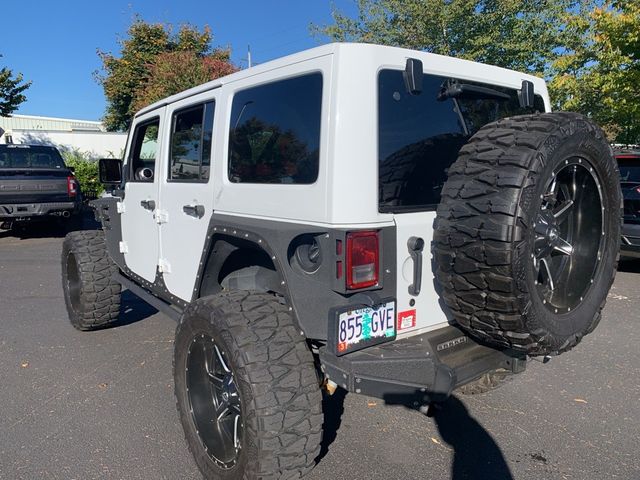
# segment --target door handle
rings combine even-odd
[[[422,268],[423,258],[422,254],[425,243],[423,239],[419,237],[410,237],[407,244],[413,263],[413,283],[408,287],[409,295],[416,296],[421,292],[422,272]]]
[[[154,200],[142,200],[140,203],[141,206],[146,209],[151,211],[155,210],[156,206],[156,204]]]
[[[203,217],[205,213],[205,209],[204,205],[184,205],[183,208],[183,212],[188,215],[199,219]]]

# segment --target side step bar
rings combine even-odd
[[[178,310],[168,303],[144,289],[126,277],[119,273],[113,274],[113,279],[144,301],[177,322],[180,320],[182,312]]]

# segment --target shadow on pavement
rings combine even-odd
[[[468,410],[458,398],[451,396],[447,401],[439,405],[435,410],[433,417],[443,440],[453,448],[454,454],[451,477],[452,480],[473,480],[478,479],[513,480],[513,476],[499,447],[491,436],[474,418],[470,416]]]
[[[323,434],[320,453],[316,459],[317,464],[325,457],[329,450],[329,446],[334,442],[337,437],[337,433],[341,423],[342,416],[344,412],[344,401],[348,391],[338,387],[335,393],[331,396],[323,392],[322,406],[324,417],[323,430]]]
[[[110,328],[113,328],[128,325],[141,321],[159,312],[153,307],[142,300],[128,290],[123,290],[121,298],[121,306],[119,318]]]

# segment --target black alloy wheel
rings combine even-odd
[[[206,334],[199,334],[194,337],[187,352],[185,369],[190,410],[196,429],[205,450],[211,458],[220,468],[227,469],[236,465],[242,445],[243,425],[241,400],[233,372],[223,350],[218,346],[213,338]]]
[[[557,172],[553,172],[542,197],[541,207],[531,231],[534,236],[532,258],[537,277],[535,281],[537,292],[545,306],[554,313],[564,313],[569,312],[580,304],[593,281],[594,275],[602,256],[603,240],[604,233],[603,228],[605,212],[603,207],[601,184],[594,169],[586,159],[573,157],[564,161]]]

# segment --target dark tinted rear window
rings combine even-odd
[[[624,156],[618,156],[617,158],[619,166],[621,181],[626,182],[640,183],[640,155],[636,157],[629,155]]]
[[[390,212],[432,209],[440,202],[440,192],[445,181],[447,170],[457,157],[459,150],[477,130],[486,124],[504,117],[545,110],[541,96],[537,96],[535,109],[524,109],[520,107],[516,90],[464,81],[460,82],[489,88],[508,95],[509,99],[479,98],[474,99],[446,98],[440,96],[442,88],[456,79],[432,75],[424,75],[422,92],[418,95],[411,95],[406,92],[402,71],[392,70],[381,70],[378,80],[378,98],[379,206],[380,212]]]
[[[247,89],[236,93],[233,99],[230,128],[229,149],[229,180],[236,183],[309,184],[316,181],[318,173],[322,94],[322,76],[319,72],[283,80]]]
[[[9,147],[5,146],[0,148],[0,168],[31,169],[35,169],[39,168],[46,169],[62,169],[66,168],[62,158],[58,151],[54,148],[41,146],[33,146],[27,147],[13,146]]]

